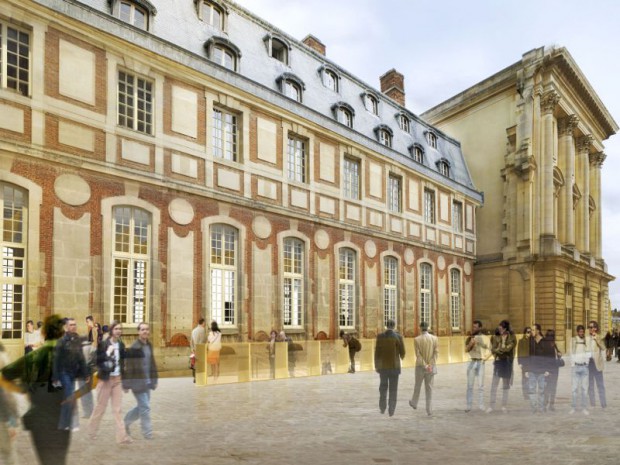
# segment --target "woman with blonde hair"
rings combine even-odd
[[[113,321],[110,325],[109,338],[99,343],[97,350],[97,362],[99,381],[97,389],[97,405],[91,417],[89,427],[89,436],[93,441],[96,437],[101,419],[107,408],[108,402],[111,401],[116,427],[116,443],[121,444],[128,444],[133,442],[126,431],[121,413],[122,395],[122,379],[125,369],[125,346],[120,339],[122,332],[121,324],[117,321]]]

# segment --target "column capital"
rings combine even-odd
[[[589,162],[592,166],[597,168],[601,168],[606,158],[606,154],[603,152],[598,152],[594,153],[590,153],[589,156]]]
[[[580,120],[576,115],[569,115],[565,117],[558,120],[558,132],[560,135],[573,136],[573,131],[577,126]]]
[[[577,142],[577,149],[579,153],[583,152],[588,153],[589,149],[593,142],[593,136],[588,134],[578,138],[576,142]]]
[[[554,110],[561,98],[557,92],[553,91],[548,91],[543,94],[541,98],[541,102],[540,103],[543,114],[551,114]]]

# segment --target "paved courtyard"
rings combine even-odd
[[[508,413],[464,412],[466,363],[439,366],[435,387],[435,416],[426,417],[422,399],[416,412],[407,404],[413,389],[414,369],[405,369],[400,378],[398,405],[394,416],[381,415],[378,408],[378,375],[372,372],[196,387],[190,378],[164,378],[151,398],[155,439],[149,442],[141,438],[137,422],[133,427],[134,444],[123,446],[115,446],[111,412],[106,412],[96,442],[88,441],[85,425],[72,436],[69,465],[128,464],[275,464],[298,465],[328,463],[355,464],[493,464],[504,463],[563,464],[617,464],[620,460],[620,364],[608,363],[605,374],[608,402],[608,409],[594,408],[589,417],[579,413],[570,415],[570,367],[561,368],[555,412],[534,416],[522,396],[519,371],[510,393]],[[16,440],[21,464],[36,464],[30,445],[30,435],[22,430]],[[126,394],[123,403],[124,413],[135,404],[133,395]],[[486,384],[489,393],[491,365],[487,363]]]

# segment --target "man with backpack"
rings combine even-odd
[[[347,373],[355,373],[355,354],[361,350],[362,346],[358,339],[349,333],[345,333],[343,329],[340,332],[340,338],[342,338],[344,347],[348,347],[349,351],[350,363],[350,367]]]

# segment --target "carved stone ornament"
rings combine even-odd
[[[579,118],[575,115],[569,115],[568,117],[562,118],[558,120],[558,131],[560,135],[573,136],[573,131],[577,126],[579,122]]]
[[[553,112],[556,106],[559,102],[561,98],[555,91],[551,91],[544,93],[541,99],[541,109],[544,114],[548,114]]]
[[[606,158],[606,154],[603,152],[598,152],[594,153],[590,153],[589,156],[589,161],[591,165],[597,168],[601,168]]]
[[[580,153],[584,152],[588,153],[589,149],[593,142],[593,137],[590,135],[585,135],[577,139],[577,151]]]

